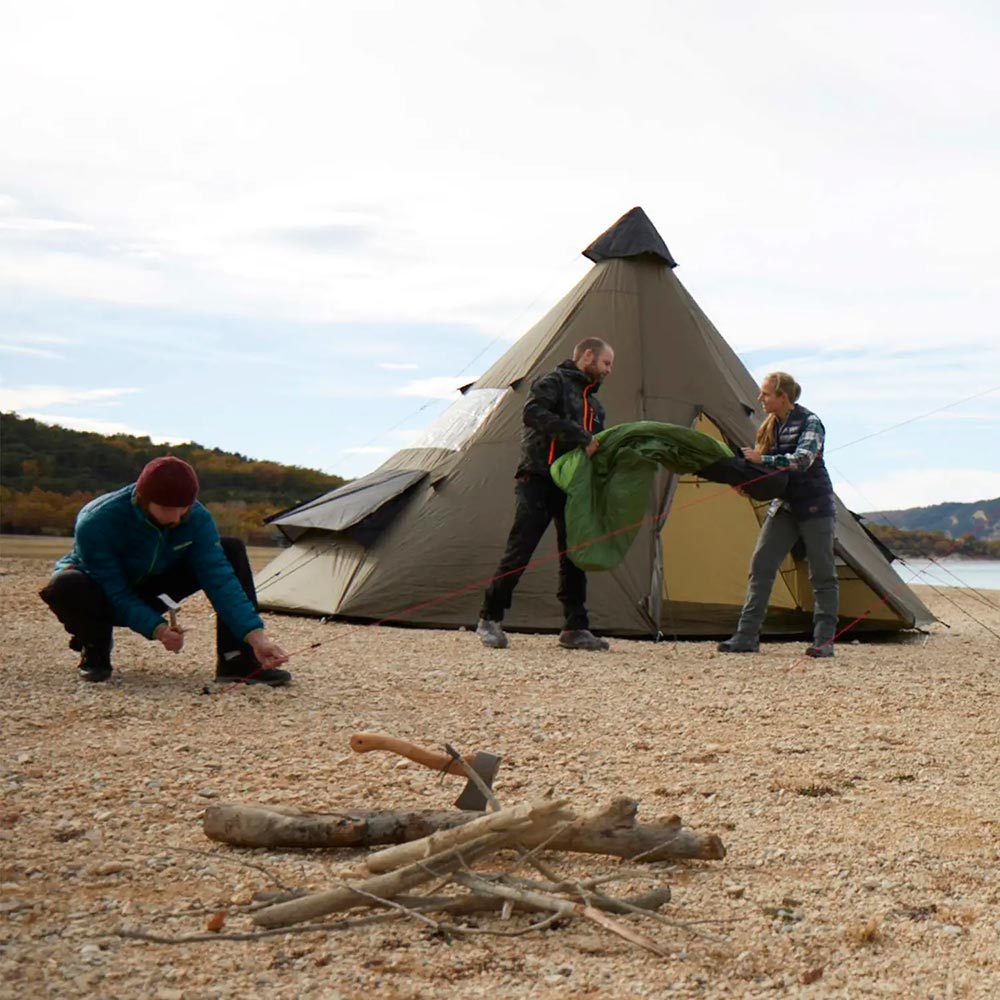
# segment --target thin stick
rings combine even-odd
[[[458,873],[455,880],[467,887],[504,898],[525,901],[541,909],[549,909],[565,917],[581,916],[601,926],[627,941],[663,957],[672,957],[671,951],[646,935],[624,925],[596,908],[545,893],[534,892],[488,882],[473,875]]]

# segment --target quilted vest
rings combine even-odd
[[[811,466],[805,471],[789,470],[789,479],[784,498],[796,518],[801,520],[834,515],[833,487],[823,459],[822,448]],[[783,423],[779,425],[774,454],[790,454],[795,452],[807,418],[814,415],[811,411],[796,403]]]

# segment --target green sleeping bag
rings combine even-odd
[[[601,446],[589,460],[581,447],[558,458],[550,468],[552,479],[567,493],[566,518],[569,557],[582,570],[610,570],[621,562],[650,512],[651,490],[659,466],[678,473],[691,473],[733,453],[728,446],[710,436],[683,426],[652,421],[639,421],[618,425],[596,434]]]

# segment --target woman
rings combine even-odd
[[[825,429],[817,416],[797,403],[801,390],[791,375],[776,371],[764,377],[758,397],[767,415],[758,431],[754,448],[743,448],[744,459],[769,471],[787,470],[789,482],[782,499],[772,501],[751,561],[747,593],[735,635],[717,646],[721,652],[756,652],[775,577],[784,558],[800,538],[804,544],[814,596],[813,643],[805,652],[809,657],[832,657],[838,616],[838,581],[834,555],[835,508],[832,485],[823,460]]]

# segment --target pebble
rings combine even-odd
[[[96,865],[92,870],[93,874],[105,876],[119,873],[126,870],[126,864],[116,861],[111,861]]]

